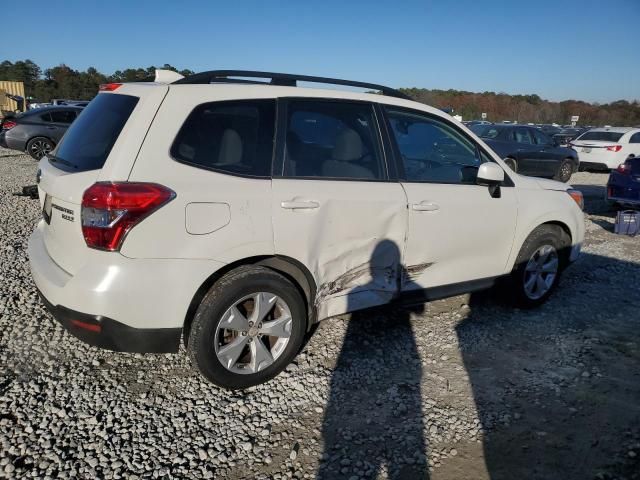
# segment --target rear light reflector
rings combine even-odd
[[[118,251],[121,246],[126,235],[135,225],[175,197],[175,192],[161,185],[150,183],[128,182],[97,182],[83,193],[81,213],[83,236],[88,247],[108,251]]]
[[[626,162],[619,165],[616,170],[619,173],[626,175],[630,175],[631,173],[631,165]]]
[[[10,120],[6,120],[2,125],[2,130],[8,130],[15,127],[18,124],[15,122]]]
[[[582,211],[584,208],[584,200],[582,192],[578,190],[572,189],[568,189],[567,192],[580,208]]]
[[[606,147],[607,151],[617,152],[621,150],[622,149],[622,145],[614,145]]]
[[[99,87],[99,91],[113,91],[117,89],[121,86],[122,86],[122,83],[108,83],[106,84],[101,84]]]
[[[90,331],[92,332],[99,333],[101,332],[102,327],[100,324],[96,324],[85,322],[78,320],[74,320],[76,319],[70,321],[71,325],[75,327]]]

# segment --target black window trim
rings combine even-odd
[[[382,123],[378,117],[374,102],[362,100],[346,98],[318,97],[307,96],[278,97],[278,122],[276,128],[277,133],[276,142],[276,156],[274,161],[273,178],[291,180],[345,181],[346,182],[397,182],[397,176],[393,177],[389,166],[391,158],[391,155],[385,147],[384,137],[381,130]],[[311,176],[296,176],[284,175],[285,159],[285,150],[287,130],[288,112],[289,104],[297,101],[351,104],[364,104],[371,108],[374,121],[374,126],[379,146],[380,155],[382,163],[384,178],[363,179],[339,177]]]
[[[187,115],[178,130],[168,149],[168,154],[170,158],[178,163],[203,170],[210,171],[221,174],[236,177],[263,180],[271,180],[273,175],[273,171],[276,147],[276,143],[278,128],[278,107],[277,98],[273,97],[259,97],[257,98],[241,98],[225,100],[215,100],[196,104]],[[244,174],[198,164],[177,158],[172,153],[173,148],[185,124],[195,110],[203,105],[240,103],[241,102],[255,102],[257,101],[269,101],[273,103],[274,107],[274,129],[272,141],[272,150],[270,162],[270,167],[268,170],[272,173],[265,175],[260,175]]]
[[[386,134],[390,143],[396,169],[398,173],[397,179],[402,183],[431,184],[456,185],[463,186],[476,186],[486,188],[486,186],[472,183],[449,182],[426,180],[410,180],[406,178],[402,157],[396,140],[392,133],[389,121],[387,110],[391,109],[436,120],[444,123],[472,143],[475,147],[476,153],[480,159],[482,154],[492,162],[496,163],[492,155],[487,152],[484,148],[457,125],[443,117],[424,111],[395,105],[386,103],[380,103],[380,108],[384,121]],[[504,168],[504,180],[500,185],[506,187],[514,187],[515,185],[513,181]]]

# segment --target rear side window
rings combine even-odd
[[[181,128],[171,148],[171,156],[180,162],[199,167],[231,174],[261,177],[269,177],[271,173],[271,165],[273,150],[275,115],[275,100],[251,100],[249,101],[215,102],[200,105],[193,110]]]
[[[50,113],[52,122],[70,124],[75,120],[76,116],[76,112],[71,110],[65,111],[54,111]]]
[[[75,172],[93,170],[102,168],[113,146],[135,107],[138,101],[138,97],[116,94],[99,94],[82,112],[67,131],[51,159],[55,163],[56,167]]]
[[[584,134],[577,139],[580,140],[603,141],[616,142],[622,137],[623,133],[616,132],[602,131],[589,131]]]
[[[639,132],[632,135],[629,141],[629,143],[640,143],[640,132]]]
[[[382,161],[378,138],[378,128],[375,119],[372,105],[364,103],[354,103],[343,101],[329,101],[297,100],[288,104],[284,170],[284,177],[320,178],[354,180],[383,180],[386,174]]]

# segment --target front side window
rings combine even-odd
[[[287,109],[287,126],[285,148],[284,177],[322,178],[360,180],[378,180],[386,178],[381,155],[376,124],[372,106],[365,103],[355,103],[336,101],[316,101],[296,100],[289,103]]]
[[[538,145],[546,145],[551,144],[551,140],[543,133],[537,130],[532,130],[535,142]]]
[[[181,162],[198,167],[232,174],[262,177],[270,177],[272,163],[275,116],[275,100],[249,100],[247,101],[213,102],[200,105],[193,110],[181,128],[171,148],[171,156]]]
[[[475,144],[458,130],[446,122],[427,115],[388,108],[387,115],[390,129],[395,140],[401,157],[404,170],[404,180],[412,182],[425,182],[475,184],[479,166],[482,162]]]
[[[513,137],[515,142],[525,144],[533,144],[533,140],[530,133],[528,129],[524,128],[516,128],[513,132]]]

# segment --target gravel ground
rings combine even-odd
[[[0,149],[0,478],[344,478],[352,480],[370,478],[496,479],[507,478],[574,479],[640,479],[640,239],[613,235],[613,214],[601,201],[606,174],[578,173],[573,180],[587,195],[587,237],[582,259],[568,270],[556,294],[540,310],[522,311],[506,308],[490,293],[459,297],[403,309],[378,309],[324,321],[295,363],[273,382],[243,392],[231,393],[209,385],[193,372],[185,355],[116,354],[87,346],[65,333],[41,306],[28,270],[26,241],[40,215],[36,201],[10,195],[22,185],[33,183],[36,165],[30,158]]]

